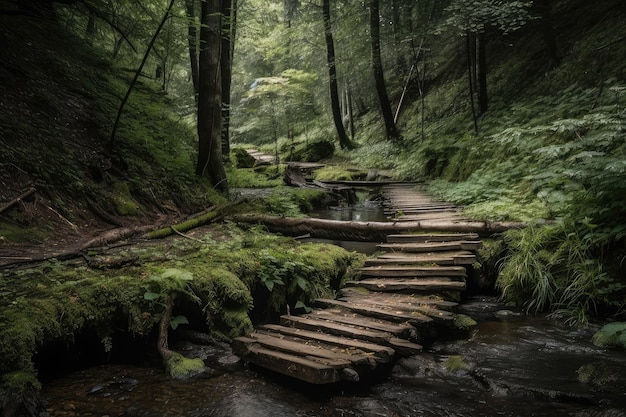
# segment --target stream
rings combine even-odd
[[[481,312],[475,315],[480,321],[479,329],[471,340],[437,344],[419,356],[401,359],[388,376],[369,384],[322,387],[311,386],[256,368],[240,368],[234,371],[216,372],[213,376],[187,381],[170,381],[159,366],[102,365],[74,372],[45,384],[43,391],[51,416],[146,416],[288,417],[375,416],[388,417],[411,416],[544,416],[611,417],[626,416],[626,357],[624,353],[596,347],[590,343],[593,330],[565,327],[542,317],[498,316],[494,312],[505,311],[492,299],[477,298],[464,306]],[[578,382],[578,369],[589,364],[599,364],[604,371],[604,385]],[[463,369],[453,370],[443,365],[452,359],[461,359]]]
[[[626,353],[594,346],[590,340],[596,328],[572,328],[540,316],[526,316],[500,304],[492,296],[472,296],[462,304],[461,311],[479,322],[478,330],[469,340],[438,342],[417,356],[400,359],[390,371],[374,380],[356,384],[348,383],[330,386],[311,386],[265,370],[236,363],[225,347],[193,346],[188,342],[177,347],[183,351],[201,351],[212,372],[200,378],[187,381],[175,381],[167,378],[158,361],[147,361],[141,366],[125,364],[108,364],[89,367],[44,380],[43,395],[51,416],[148,417],[182,416],[249,417],[410,417],[523,416],[626,417]],[[365,204],[361,209],[332,209],[323,217],[347,220],[380,220],[380,212]],[[370,251],[372,246],[352,247],[347,243],[349,250]]]

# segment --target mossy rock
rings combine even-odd
[[[248,153],[245,149],[241,148],[231,148],[231,157],[234,163],[236,168],[250,168],[254,167],[256,161],[254,157]]]
[[[329,141],[324,140],[307,144],[301,144],[294,149],[290,156],[292,161],[313,162],[317,162],[323,159],[331,157],[335,151],[335,146]]]
[[[605,386],[610,383],[618,380],[618,376],[615,371],[615,368],[610,366],[605,362],[598,361],[583,365],[577,371],[578,378],[579,382],[589,384],[595,386]]]
[[[166,361],[165,365],[167,374],[173,379],[184,380],[192,378],[203,373],[206,369],[204,362],[198,358],[192,358],[194,359],[187,358],[180,354],[175,352],[171,352],[171,356]]]
[[[115,205],[117,213],[123,216],[134,216],[138,215],[139,211],[139,207],[137,203],[133,198],[127,183],[118,181],[113,183],[111,187],[113,194],[113,198]]]
[[[446,369],[450,372],[455,373],[460,371],[464,371],[466,372],[472,369],[471,365],[467,363],[462,355],[452,355],[447,357],[443,364]]]
[[[595,345],[603,347],[617,347],[626,350],[626,322],[612,322],[614,323],[609,323],[604,326],[597,332],[593,336],[592,340]]]

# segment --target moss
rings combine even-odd
[[[165,365],[167,374],[173,379],[182,380],[189,379],[201,374],[205,371],[206,367],[203,361],[198,358],[192,358],[194,359],[187,358],[180,354],[175,352],[171,352],[169,357],[166,361]]]
[[[113,200],[116,205],[116,210],[118,214],[126,216],[127,215],[136,216],[139,212],[139,207],[137,203],[133,198],[130,192],[128,184],[120,181],[117,181],[112,184],[111,188],[113,193]]]
[[[595,345],[603,347],[617,347],[626,350],[626,322],[613,322],[605,325],[597,332],[593,336],[592,340]]]
[[[471,366],[466,362],[464,357],[460,355],[453,355],[446,358],[444,362],[444,367],[450,372],[454,373],[460,371],[467,371],[471,370]]]
[[[254,157],[251,155],[244,149],[240,147],[232,147],[231,150],[231,160],[233,161],[233,165],[237,168],[250,168],[254,167],[256,161]]]
[[[42,225],[25,226],[21,226],[14,224],[0,221],[0,245],[10,242],[15,243],[41,242],[52,235],[50,230],[46,227],[42,227]]]
[[[454,327],[458,330],[464,332],[468,332],[476,328],[478,324],[474,319],[466,315],[460,314],[456,314],[454,318]]]
[[[367,175],[367,171],[365,171],[349,167],[339,166],[325,166],[315,171],[315,179],[322,181],[359,180],[365,179]]]
[[[578,381],[595,386],[605,386],[610,383],[617,381],[619,379],[619,375],[615,372],[615,368],[610,367],[606,362],[593,362],[581,366],[577,371]]]
[[[0,388],[0,397],[4,397],[7,394],[13,394],[31,391],[33,389],[38,390],[42,387],[36,376],[34,369],[28,369],[8,373],[2,376]]]

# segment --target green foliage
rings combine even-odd
[[[275,187],[280,185],[283,183],[282,176],[278,175],[282,172],[283,167],[275,168],[265,171],[261,169],[251,168],[237,168],[233,165],[226,167],[227,176],[230,188],[262,188]]]
[[[551,226],[530,226],[524,230],[507,232],[506,239],[511,253],[503,259],[502,269],[496,285],[502,290],[502,298],[524,306],[530,311],[552,311],[555,316],[565,317],[567,322],[582,324],[588,323],[590,315],[622,314],[626,305],[626,284],[619,276],[609,275],[605,266],[598,258],[598,246],[590,234],[564,223]]]
[[[520,29],[529,19],[529,9],[533,2],[528,1],[477,0],[476,0],[455,0],[445,9],[450,15],[445,23],[458,29],[459,33],[464,35],[467,32],[477,33],[484,32],[489,27],[494,28],[505,34]]]

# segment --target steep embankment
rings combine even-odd
[[[219,199],[193,172],[195,139],[193,128],[172,113],[172,103],[149,78],[143,77],[133,93],[122,117],[120,128],[114,142],[109,138],[117,110],[132,75],[132,70],[117,68],[99,56],[100,52],[67,33],[54,22],[42,16],[0,16],[0,187],[0,233],[3,246],[21,244],[27,255],[27,246],[38,245],[47,240],[57,246],[68,246],[102,229],[152,222],[207,206]]]

